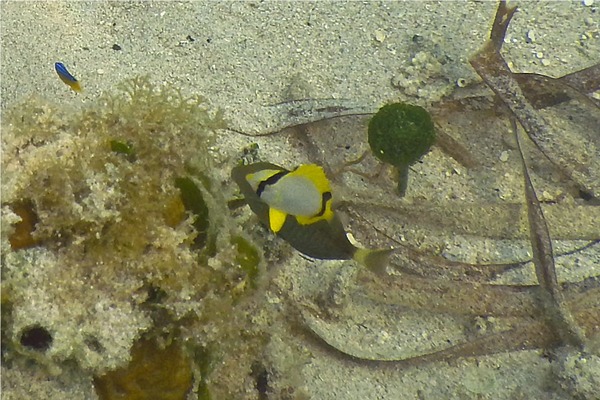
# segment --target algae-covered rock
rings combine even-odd
[[[94,384],[98,395],[101,400],[184,400],[192,385],[192,370],[190,361],[176,342],[162,348],[156,341],[143,339],[136,343],[132,349],[131,360],[127,366],[107,373],[94,379]]]
[[[151,319],[135,304],[143,299],[130,290],[141,284],[130,277],[125,277],[113,286],[114,293],[108,293],[109,288],[102,280],[83,275],[81,269],[90,266],[82,261],[77,265],[71,257],[42,248],[36,248],[6,254],[5,265],[5,283],[9,285],[11,313],[6,329],[14,350],[37,361],[56,373],[60,373],[63,361],[73,359],[85,370],[100,371],[121,365],[129,360],[129,347],[140,334],[151,327]],[[23,339],[31,332],[32,326],[42,329],[50,335],[48,346],[31,345]]]
[[[174,339],[185,332],[186,340],[196,340],[202,345],[216,342],[220,358],[243,343],[240,332],[245,332],[245,343],[252,343],[244,312],[242,297],[253,292],[263,267],[261,254],[248,239],[240,243],[240,232],[230,218],[220,183],[215,179],[211,148],[216,129],[224,126],[219,113],[211,111],[200,96],[186,98],[173,88],[153,86],[147,78],[138,78],[122,84],[116,93],[104,95],[81,110],[63,109],[58,104],[33,97],[9,111],[2,121],[2,264],[3,290],[10,294],[3,304],[3,365],[27,365],[18,360],[31,360],[47,369],[50,376],[62,376],[67,369],[78,369],[84,375],[103,376],[108,371],[124,367],[139,351],[131,348],[143,334],[158,332]],[[251,283],[240,290],[240,284],[247,279]]]

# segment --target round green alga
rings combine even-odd
[[[426,153],[435,141],[435,130],[431,116],[425,109],[419,106],[402,103],[393,103],[383,107],[370,119],[368,130],[368,141],[374,155],[382,161],[398,167],[411,165]]]
[[[434,144],[436,136],[434,124],[430,115],[425,109],[419,106],[402,103],[393,103],[382,107],[371,119],[368,128],[368,141],[373,154],[382,161],[396,167],[399,173],[398,193],[402,196],[406,192],[409,166],[419,160],[430,148]]]

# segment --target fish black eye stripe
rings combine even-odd
[[[284,176],[289,173],[289,171],[283,170],[279,172],[278,172],[266,179],[260,182],[255,193],[260,197],[266,186],[275,184],[276,183]]]

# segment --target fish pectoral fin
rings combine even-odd
[[[269,226],[272,231],[276,233],[280,231],[284,224],[286,219],[287,215],[286,213],[280,210],[273,208],[269,208]]]

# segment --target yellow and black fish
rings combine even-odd
[[[353,259],[374,270],[381,271],[391,250],[370,250],[356,247],[349,241],[341,221],[332,209],[332,196],[330,183],[321,167],[314,164],[302,165],[291,171],[270,163],[260,162],[251,165],[235,167],[232,172],[232,178],[238,185],[247,203],[262,223],[300,252],[308,256],[319,259]]]

